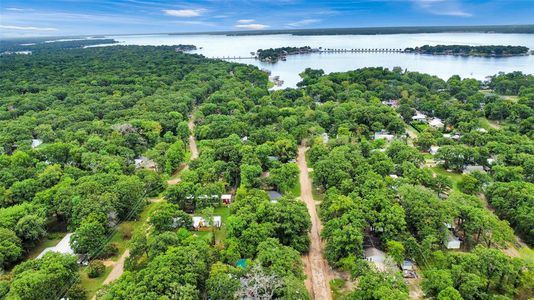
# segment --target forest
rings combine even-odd
[[[534,295],[534,172],[534,76],[517,72],[496,74],[485,82],[453,76],[446,81],[430,75],[398,69],[370,68],[326,75],[322,70],[304,69],[299,87],[269,92],[268,74],[253,66],[225,62],[176,51],[176,46],[116,46],[81,49],[52,49],[30,55],[0,56],[0,270],[0,299],[88,299],[244,299],[314,299],[306,283],[309,277],[304,258],[310,250],[310,213],[299,197],[301,189],[297,161],[299,147],[307,147],[306,158],[313,181],[313,192],[322,225],[323,255],[336,274],[328,283],[335,299],[407,299],[415,294],[428,299],[528,299]],[[41,249],[69,233],[73,254],[50,251],[37,258]],[[124,272],[115,281],[106,282],[120,258],[124,258]],[[229,193],[231,200],[220,200]]]
[[[528,55],[529,53],[529,48],[522,46],[504,46],[500,45],[480,46],[458,45],[435,45],[437,46],[424,45],[424,46],[412,48],[407,48],[403,51],[407,53],[428,54],[437,55],[448,55],[471,56],[505,57],[509,56]]]

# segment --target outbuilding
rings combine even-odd
[[[232,195],[230,194],[225,194],[221,195],[221,200],[224,204],[228,205],[232,203]]]

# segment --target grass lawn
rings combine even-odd
[[[534,264],[534,250],[528,247],[522,247],[518,249],[518,250],[520,254],[521,258],[523,258],[526,262],[530,264]]]
[[[442,166],[437,166],[431,168],[433,172],[434,172],[437,174],[446,176],[451,179],[451,180],[453,183],[452,189],[456,191],[459,191],[458,187],[458,183],[462,177],[462,174],[453,172],[449,172],[441,167]]]
[[[107,267],[106,267],[104,272],[100,277],[96,278],[89,278],[86,271],[87,267],[82,268],[81,273],[80,271],[81,277],[81,284],[86,291],[87,299],[92,299],[92,298],[100,288],[101,288],[104,281],[112,270],[111,266]]]
[[[33,259],[37,257],[45,248],[56,246],[59,242],[66,234],[67,233],[55,232],[44,238],[32,249],[30,250],[26,256],[26,259]]]
[[[230,214],[230,209],[226,206],[221,206],[214,209],[214,215],[221,216],[222,224],[221,228],[215,230],[215,237],[216,243],[222,243],[226,238],[226,223],[227,219]],[[207,229],[209,230],[192,231],[193,234],[208,241],[211,241],[212,233],[211,229]]]

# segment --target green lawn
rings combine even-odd
[[[432,167],[431,170],[437,174],[446,176],[451,179],[451,180],[453,183],[452,189],[458,191],[458,183],[462,177],[462,174],[453,172],[449,172],[442,167],[440,166],[435,166],[437,167]]]
[[[223,243],[226,238],[226,223],[227,219],[230,214],[230,211],[228,207],[224,206],[221,206],[214,209],[214,215],[221,216],[222,221],[222,225],[220,229],[216,229],[215,232],[215,237],[216,243],[221,243],[222,241]],[[210,230],[194,231],[192,233],[197,236],[206,240],[211,241],[212,235],[212,233],[211,228]]]
[[[518,250],[521,256],[526,262],[530,264],[534,264],[534,250],[528,247],[522,247],[518,249]]]
[[[103,283],[105,279],[111,271],[113,267],[106,267],[104,272],[100,277],[96,278],[89,278],[86,271],[88,267],[83,267],[80,272],[81,276],[81,284],[86,291],[86,293],[87,299],[91,299],[102,286]]]

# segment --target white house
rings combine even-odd
[[[433,145],[432,145],[429,150],[429,153],[433,155],[437,154],[437,153],[440,148],[439,146]]]
[[[46,248],[36,257],[39,258],[43,257],[46,253],[51,252],[55,252],[65,254],[69,254],[74,255],[74,252],[70,244],[72,233],[67,233],[64,238],[60,240],[60,242],[55,246]]]
[[[460,249],[461,243],[460,239],[457,237],[451,232],[448,233],[446,245],[447,249]]]
[[[140,168],[149,169],[155,170],[156,168],[156,163],[152,160],[146,157],[141,156],[141,157],[134,159],[134,162],[136,169],[142,169]]]
[[[434,128],[440,129],[438,128],[443,128],[444,124],[441,119],[437,118],[432,118],[434,119],[430,120],[429,125],[430,126]]]
[[[488,131],[486,129],[482,128],[477,128],[476,131],[482,133],[487,133]]]
[[[193,216],[192,218],[193,224],[193,228],[197,230],[200,228],[205,226],[205,220],[200,216]]]
[[[32,139],[31,147],[34,149],[41,145],[43,142],[42,140],[38,139]]]
[[[427,118],[427,116],[425,114],[418,112],[417,111],[416,115],[412,116],[412,121],[426,122]]]
[[[395,136],[386,131],[382,130],[383,131],[376,132],[374,135],[374,140],[376,140],[383,139],[389,142],[391,142],[395,137]]]
[[[271,190],[267,191],[267,192],[270,199],[271,203],[277,203],[279,198],[283,197],[282,196],[282,194],[278,192],[273,190]]]

